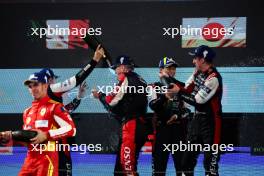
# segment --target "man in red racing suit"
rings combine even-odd
[[[116,92],[113,92],[107,95],[101,92],[93,91],[94,97],[99,99],[104,106],[121,124],[118,151],[116,160],[114,176],[133,176],[138,175],[137,170],[137,161],[139,153],[141,148],[147,140],[148,131],[148,127],[146,119],[146,115],[147,107],[148,103],[146,93],[139,92],[140,87],[145,89],[147,86],[146,82],[137,74],[133,70],[133,65],[131,60],[126,56],[121,56],[117,58],[116,63],[113,68],[117,74],[119,83],[116,88]],[[128,90],[133,87],[136,88],[134,92]]]
[[[48,85],[46,76],[38,72],[31,75],[24,83],[28,88],[34,99],[32,106],[26,109],[23,114],[23,130],[32,131],[36,131],[37,135],[29,140],[31,142],[24,143],[28,148],[27,156],[21,169],[18,175],[21,176],[59,176],[59,155],[58,150],[61,150],[61,147],[57,145],[59,140],[63,138],[72,137],[76,135],[76,129],[74,124],[69,113],[63,106],[63,104],[50,99],[47,94]],[[2,132],[2,135],[5,141],[11,140],[11,130],[6,132]]]

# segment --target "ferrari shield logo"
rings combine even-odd
[[[42,108],[40,112],[40,115],[43,116],[44,116],[46,112],[46,108]]]

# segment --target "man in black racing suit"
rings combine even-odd
[[[86,89],[86,83],[84,80],[88,77],[95,67],[99,61],[103,58],[104,54],[104,49],[99,46],[101,45],[99,45],[96,50],[92,59],[89,63],[74,76],[62,82],[56,83],[56,78],[58,78],[50,68],[45,68],[40,71],[40,73],[45,74],[48,79],[48,84],[49,84],[47,92],[49,97],[53,100],[58,102],[63,103],[63,100],[62,95],[80,85],[80,88],[79,88],[77,97],[72,100],[71,102],[66,105],[65,106],[66,110],[70,112],[68,113],[73,113],[74,110],[78,107],[80,103],[82,98],[84,98]],[[71,176],[72,174],[72,162],[71,158],[70,151],[66,150],[67,151],[59,151],[59,176]],[[66,138],[68,139],[63,139],[59,141],[62,144],[70,144],[74,143],[74,138]]]
[[[94,54],[93,59],[82,69],[75,75],[68,79],[62,82],[55,83],[55,80],[56,76],[55,74],[50,72],[50,69],[42,69],[40,72],[44,73],[50,77],[48,90],[48,96],[52,99],[58,102],[63,102],[62,95],[62,94],[71,90],[79,85],[83,83],[84,80],[88,77],[95,67],[99,61],[103,58],[104,54],[104,49],[99,45],[96,50]],[[52,75],[53,78],[51,78]]]
[[[73,113],[77,108],[80,104],[81,103],[81,99],[85,97],[87,87],[87,83],[85,81],[79,85],[81,86],[79,87],[77,96],[70,102],[64,106],[69,113]],[[58,76],[54,74],[53,70],[49,68],[43,68],[40,72],[45,74],[48,80],[49,87],[52,84],[56,84],[56,80],[58,77]],[[53,92],[51,88],[49,88],[49,94],[48,92],[49,97],[55,101],[57,101],[61,103],[63,103],[62,94],[67,92],[69,91],[63,92],[58,92],[57,94]]]
[[[194,117],[190,123],[188,129],[187,140],[192,144],[199,144],[220,145],[221,139],[222,113],[222,107],[221,103],[222,95],[222,79],[220,74],[213,65],[212,61],[215,56],[215,52],[207,46],[201,45],[192,52],[188,53],[193,56],[193,62],[196,66],[196,70],[194,74],[190,77],[186,83],[185,87],[183,87],[178,84],[174,84],[170,92],[175,92],[179,93],[181,98],[186,102],[191,105],[195,107]],[[218,164],[220,157],[219,151],[213,151],[212,149],[209,151],[204,151],[204,161],[205,175],[208,176],[214,175],[218,176]],[[193,175],[194,169],[197,162],[197,158],[200,152],[201,151],[188,151],[184,153],[183,161],[182,162],[184,171],[184,175]]]
[[[186,118],[189,114],[190,110],[184,107],[184,103],[177,94],[170,93],[166,93],[167,86],[171,83],[177,83],[174,77],[176,73],[176,68],[178,65],[173,59],[166,57],[161,60],[159,64],[161,81],[154,83],[151,96],[151,99],[149,103],[150,108],[154,111],[154,139],[152,155],[152,176],[165,176],[166,172],[167,165],[170,153],[172,154],[173,161],[177,176],[181,176],[182,174],[181,162],[183,153],[182,151],[169,151],[163,149],[165,149],[164,145],[173,144],[185,143],[186,137],[186,129],[187,131],[186,123],[187,118]]]
[[[112,67],[114,68],[118,78],[118,86],[116,86],[114,91],[107,95],[101,92],[93,91],[94,97],[99,99],[104,106],[121,124],[118,152],[116,160],[114,175],[117,176],[133,176],[138,175],[137,170],[137,161],[140,150],[146,141],[148,136],[147,123],[145,118],[147,110],[148,102],[145,90],[147,86],[146,82],[137,74],[133,70],[133,64],[128,56],[119,56],[116,60],[116,64]],[[131,91],[133,87],[134,91]]]

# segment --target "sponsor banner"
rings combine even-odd
[[[182,18],[182,29],[181,33],[182,37],[182,48],[189,48],[196,47],[200,45],[207,45],[211,47],[246,47],[246,17],[220,17],[216,18]]]

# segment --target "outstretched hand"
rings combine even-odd
[[[97,47],[93,57],[93,61],[94,60],[98,62],[103,58],[107,57],[105,56],[105,52],[103,48],[102,48],[100,43]]]
[[[9,142],[12,138],[12,132],[10,131],[3,131],[5,132],[0,132],[0,144],[5,144]]]
[[[86,92],[88,87],[86,82],[84,81],[80,86],[78,90],[77,98],[80,99],[84,98],[86,94]]]
[[[99,93],[96,89],[92,89],[92,94],[95,99],[99,99]]]

